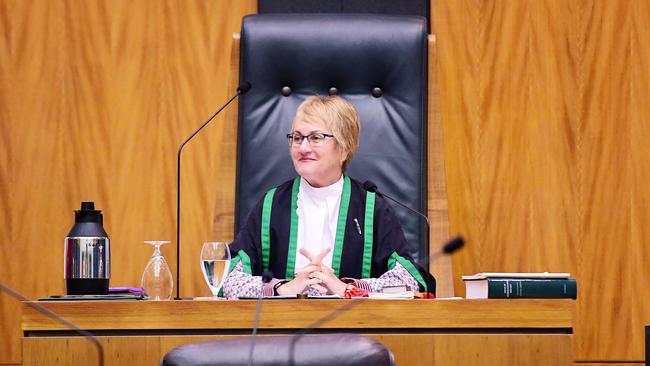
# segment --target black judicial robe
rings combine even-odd
[[[335,265],[337,253],[333,253],[333,267],[339,278],[351,278],[360,279],[369,273],[371,278],[376,278],[391,269],[398,262],[403,265],[420,284],[420,290],[435,293],[435,279],[412,259],[407,252],[407,243],[399,221],[392,208],[383,197],[374,196],[374,217],[372,223],[372,241],[371,258],[368,254],[364,274],[364,249],[369,253],[370,238],[366,240],[366,205],[368,197],[373,194],[366,191],[361,183],[353,179],[349,179],[350,196],[344,231],[342,246],[339,250],[340,255],[339,266]],[[274,194],[268,200],[267,205],[270,209],[270,220],[266,220],[268,227],[263,228],[263,215],[264,199],[260,200],[250,213],[246,222],[230,246],[233,259],[231,268],[241,261],[245,272],[258,276],[268,270],[272,271],[275,278],[293,279],[295,259],[291,260],[290,251],[291,212],[292,200],[297,191],[299,177],[284,183],[275,189]],[[267,251],[265,255],[268,268],[265,268],[263,257],[263,232],[267,235]],[[343,196],[340,205],[344,204]]]

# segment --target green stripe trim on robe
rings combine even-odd
[[[269,269],[270,253],[270,224],[273,198],[276,191],[276,187],[267,192],[264,198],[262,213],[261,226],[261,243],[262,257],[263,271],[267,271]],[[250,264],[250,257],[249,262]]]
[[[344,181],[339,210],[335,241],[332,258],[332,268],[336,276],[340,277],[340,271],[341,257],[342,255],[344,238],[351,193],[351,185],[349,176],[344,176]]]
[[[375,192],[367,192],[366,197],[365,215],[364,224],[364,247],[362,267],[362,274],[361,278],[370,278],[371,274],[372,255],[373,245],[373,230],[374,218],[375,196]]]
[[[300,178],[299,176],[294,179],[292,190],[292,195],[290,217],[291,217],[289,239],[289,245],[287,255],[287,264],[286,268],[285,279],[294,279],[297,244],[298,228],[297,204],[299,187],[300,187]]]

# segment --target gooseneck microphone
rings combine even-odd
[[[370,192],[376,193],[378,195],[385,198],[389,199],[397,204],[418,215],[426,221],[427,227],[427,239],[429,236],[429,231],[430,223],[428,217],[422,213],[409,207],[401,202],[390,196],[378,190],[377,185],[371,181],[367,180],[363,184],[364,189]]]
[[[252,366],[253,356],[254,350],[255,348],[256,336],[259,325],[259,318],[261,311],[261,307],[263,296],[263,290],[264,286],[272,280],[274,276],[272,271],[265,271],[262,275],[262,283],[257,301],[254,325],[252,333],[251,344],[249,351],[249,358],[248,365]]]
[[[431,243],[430,242],[430,223],[428,217],[422,213],[406,205],[394,198],[384,193],[379,191],[377,185],[373,182],[367,179],[363,184],[364,189],[369,192],[372,192],[384,198],[389,199],[402,207],[415,214],[419,216],[425,220],[427,228],[426,234],[427,240],[427,244]],[[427,279],[427,292],[431,292],[433,293],[431,284]],[[425,270],[429,271],[429,262],[427,259]]]
[[[237,89],[235,94],[220,108],[213,114],[196,130],[184,141],[180,145],[178,149],[177,166],[177,211],[176,219],[177,217],[176,228],[177,257],[176,264],[176,300],[180,299],[180,218],[181,196],[181,156],[184,146],[208,124],[234,100],[238,97],[246,93],[251,89],[251,84],[246,81],[241,83]]]
[[[83,330],[73,323],[65,319],[43,306],[32,301],[11,288],[1,283],[0,284],[0,289],[8,294],[39,312],[49,317],[71,329],[80,335],[93,342],[98,352],[98,365],[103,366],[104,364],[104,348],[98,338],[88,331]]]

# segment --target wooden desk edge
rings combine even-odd
[[[575,312],[575,300],[520,299],[510,300],[363,300],[324,325],[320,328],[386,329],[505,328],[552,328],[572,329]],[[35,302],[83,329],[93,330],[220,329],[251,329],[257,301],[190,301],[71,301]],[[300,329],[340,307],[348,304],[350,300],[271,300],[263,303],[260,321],[260,329]],[[35,310],[27,304],[23,304],[22,331],[68,331],[67,327]]]

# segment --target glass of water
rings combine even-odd
[[[230,267],[231,257],[228,244],[224,242],[205,242],[203,245],[200,259],[202,272],[211,291],[214,299],[218,299],[218,294],[228,273],[229,267]]]

